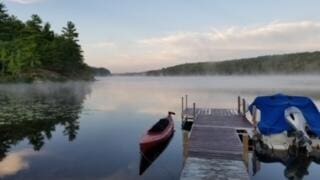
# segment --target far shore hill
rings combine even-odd
[[[189,63],[168,67],[156,70],[152,70],[143,72],[123,73],[113,75],[134,76],[182,76],[205,75],[244,75],[263,74],[267,75],[300,74],[320,74],[320,51],[313,52],[305,52],[295,53],[276,55],[271,55],[248,58],[239,59],[222,61]]]

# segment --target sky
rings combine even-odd
[[[208,61],[217,61],[273,54],[320,50],[320,15],[319,11],[320,1],[316,0],[243,0],[239,1],[223,0],[3,0],[10,14],[14,14],[20,19],[24,21],[30,18],[31,14],[38,14],[45,22],[49,22],[57,33],[63,28],[69,20],[74,22],[80,34],[80,43],[83,49],[86,63],[93,66],[105,67],[116,73],[144,71],[185,63]]]

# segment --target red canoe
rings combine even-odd
[[[168,113],[168,117],[161,119],[155,124],[154,123],[153,127],[148,130],[147,134],[145,134],[142,138],[140,142],[140,147],[141,151],[145,153],[154,150],[160,145],[163,143],[165,143],[172,135],[174,131],[174,125],[172,117],[172,116],[176,113],[170,112]]]

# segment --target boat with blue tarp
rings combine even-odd
[[[289,149],[289,147],[294,146],[298,148],[303,148],[310,152],[315,148],[320,149],[320,113],[316,105],[310,98],[301,96],[292,96],[281,94],[275,94],[277,95],[265,96],[259,96],[253,101],[249,107],[249,111],[253,114],[254,109],[258,112],[258,120],[257,126],[259,138],[263,144],[267,145],[268,148],[273,149]]]

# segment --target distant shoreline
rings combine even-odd
[[[108,77],[141,77],[145,78],[162,77],[166,77],[171,78],[169,77],[175,78],[175,77],[179,78],[198,77],[288,77],[292,76],[301,77],[306,77],[311,76],[309,77],[316,76],[320,76],[320,73],[310,74],[307,73],[303,74],[241,74],[223,75],[127,75],[121,74],[123,75],[115,74],[114,74],[111,76]]]
[[[120,76],[205,76],[228,75],[273,75],[277,74],[281,75],[310,74],[320,74],[320,54],[319,50],[314,52],[306,52],[286,54],[276,55],[262,56],[250,58],[230,60],[215,62],[205,62],[189,63],[181,64],[156,70],[152,70],[141,72],[118,73],[113,75]]]

